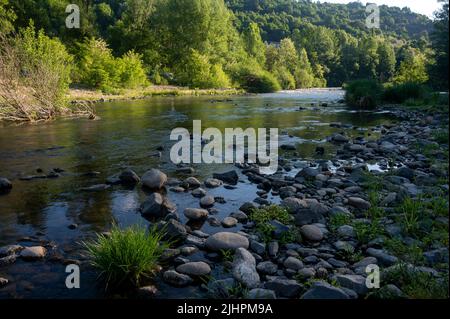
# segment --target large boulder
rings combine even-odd
[[[251,289],[259,286],[260,280],[259,274],[256,270],[256,262],[254,257],[250,252],[243,248],[236,249],[234,258],[232,272],[235,279],[240,282],[246,287]]]
[[[249,246],[249,240],[245,237],[241,235],[236,233],[226,232],[219,232],[207,238],[205,245],[207,249],[214,251],[219,251],[225,249],[229,249],[234,250],[238,248],[243,248],[247,249]]]
[[[122,172],[119,176],[119,178],[122,184],[130,185],[134,185],[138,183],[139,183],[140,179],[138,175],[132,170],[130,169],[126,169],[126,170]]]
[[[152,169],[148,171],[142,176],[142,185],[150,189],[154,189],[157,190],[162,188],[167,181],[167,175],[157,169]]]
[[[222,181],[225,183],[233,185],[236,185],[239,179],[239,177],[236,171],[234,170],[232,170],[227,172],[221,173],[214,173],[213,176],[214,178]]]
[[[164,198],[161,194],[157,193],[152,193],[144,202],[141,206],[141,213],[143,217],[150,218],[158,218],[163,217],[167,215],[176,211],[176,206],[172,203],[166,198]]]

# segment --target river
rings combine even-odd
[[[150,168],[156,167],[173,177],[183,178],[187,175],[178,174],[169,157],[170,148],[173,143],[169,138],[171,130],[176,127],[191,129],[193,120],[202,120],[202,128],[217,127],[223,132],[225,128],[280,128],[280,144],[296,144],[297,155],[301,160],[331,158],[335,152],[335,146],[326,142],[326,137],[344,130],[348,136],[365,136],[376,133],[365,129],[392,120],[392,114],[380,112],[360,112],[335,103],[343,98],[343,91],[338,89],[313,89],[269,94],[227,97],[160,97],[143,100],[99,103],[96,108],[98,119],[60,119],[50,122],[15,126],[11,125],[0,126],[0,175],[12,181],[14,187],[10,193],[0,196],[0,246],[9,244],[34,245],[41,243],[55,247],[54,254],[61,257],[39,262],[26,262],[19,260],[10,266],[0,267],[0,274],[14,280],[0,291],[0,298],[96,298],[104,296],[102,288],[95,285],[96,274],[92,270],[82,271],[82,284],[80,289],[66,289],[64,282],[66,274],[61,258],[67,263],[73,258],[79,258],[79,242],[91,236],[96,232],[107,231],[114,221],[122,227],[133,224],[148,224],[136,211],[146,195],[140,188],[128,189],[118,185],[102,192],[80,192],[81,188],[104,183],[107,177],[116,174],[129,167],[141,175]],[[227,216],[245,201],[256,198],[256,187],[243,179],[236,190],[226,190],[222,187],[208,192],[215,196],[223,196],[227,203],[218,205],[219,217]],[[177,204],[179,213],[186,207],[198,207],[198,200],[187,193],[169,193],[170,199]],[[196,164],[194,175],[202,181],[216,171],[225,171],[225,165]],[[60,172],[58,178],[36,178],[29,180],[20,180],[26,176],[46,174],[56,167]],[[162,287],[162,297],[181,297],[187,293],[185,289],[175,290]],[[316,155],[315,150],[318,145],[325,147],[325,155]],[[205,225],[200,229],[209,233],[221,230]],[[339,128],[329,126],[335,122],[345,124]],[[74,229],[68,229],[73,224],[78,226]],[[278,198],[268,197],[275,202]]]

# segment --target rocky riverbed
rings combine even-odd
[[[343,131],[329,136],[327,140],[337,149],[331,160],[302,161],[295,149],[282,144],[285,154],[279,161],[279,172],[270,176],[260,175],[256,165],[239,163],[234,169],[216,173],[202,181],[198,179],[193,168],[184,166],[177,168],[184,178],[174,178],[155,168],[140,176],[130,169],[123,170],[102,183],[80,188],[82,192],[107,192],[118,185],[132,189],[142,187],[146,190],[146,198],[140,203],[139,213],[145,220],[166,230],[168,239],[175,244],[164,252],[160,271],[152,282],[138,290],[138,295],[146,297],[171,297],[349,299],[372,297],[385,298],[407,298],[448,297],[448,115],[397,111],[398,124],[380,125],[371,128],[368,137],[351,137],[345,132],[349,128],[340,123],[329,124]],[[16,263],[64,265],[74,263],[90,269],[89,262],[82,255],[64,256],[58,253],[58,243],[37,238],[26,238],[31,245],[11,244],[0,248],[0,292],[15,284],[8,271]],[[253,201],[237,203],[238,209],[223,212],[223,206],[236,192],[254,190]],[[380,288],[369,289],[366,284],[368,266],[380,268]],[[15,185],[5,178],[0,178],[0,192],[9,193]],[[48,174],[32,176],[28,180],[39,178],[57,178],[61,171],[54,170]],[[188,195],[191,199],[180,209],[178,197]],[[320,155],[325,151],[319,145],[315,151]],[[78,224],[70,224],[68,229],[76,229]]]

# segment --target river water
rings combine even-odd
[[[335,103],[343,98],[343,91],[336,89],[313,89],[257,95],[225,97],[161,97],[144,100],[108,102],[97,104],[97,120],[79,119],[60,119],[53,122],[14,126],[0,126],[0,176],[9,178],[14,183],[10,194],[0,195],[0,245],[17,244],[28,246],[42,244],[54,246],[54,254],[66,259],[79,258],[79,243],[96,232],[107,231],[113,222],[123,227],[132,224],[148,224],[136,210],[147,195],[139,188],[132,189],[116,186],[101,192],[81,192],[81,188],[104,183],[107,177],[119,173],[125,168],[131,168],[141,175],[150,168],[159,168],[172,177],[187,177],[176,173],[176,167],[169,159],[170,146],[175,142],[169,140],[171,130],[176,127],[191,129],[193,120],[202,120],[202,128],[217,127],[223,132],[225,128],[279,128],[280,134],[279,144],[295,144],[300,160],[331,158],[335,152],[335,147],[326,141],[326,137],[345,130],[348,136],[367,136],[373,133],[366,128],[392,121],[390,113],[356,111]],[[0,275],[11,280],[10,284],[0,290],[0,298],[83,298],[104,297],[103,289],[95,284],[96,273],[88,268],[81,275],[82,288],[69,290],[65,286],[65,266],[56,257],[53,261],[25,262],[18,259],[13,265],[0,267]],[[217,204],[219,220],[234,211],[245,201],[252,201],[256,196],[256,187],[243,178],[237,190],[226,190],[222,187],[207,192],[226,199],[226,204]],[[198,200],[188,193],[179,194],[169,193],[169,198],[177,204],[180,215],[185,207],[198,207]],[[195,164],[195,176],[202,180],[211,176],[213,172],[227,170],[226,165]],[[161,286],[162,297],[196,296],[188,289],[172,289]],[[58,178],[40,178],[29,180],[20,180],[25,176],[46,174],[56,168],[63,170]],[[224,229],[200,224],[202,231],[213,233]],[[325,147],[325,155],[320,156],[314,153],[318,145]],[[330,127],[335,122],[349,125],[346,129]],[[78,224],[77,229],[68,229],[70,224]],[[268,197],[276,202],[278,198]]]

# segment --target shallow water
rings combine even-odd
[[[110,102],[97,105],[98,120],[78,119],[62,119],[47,123],[0,127],[0,175],[10,179],[14,186],[9,194],[0,196],[0,246],[10,244],[36,245],[40,240],[54,242],[59,252],[66,258],[77,257],[79,247],[77,243],[96,232],[109,230],[112,221],[124,226],[137,223],[148,224],[136,211],[146,195],[140,188],[128,189],[117,185],[105,191],[93,193],[80,192],[80,188],[104,183],[107,177],[118,173],[129,166],[140,175],[150,168],[157,167],[173,177],[186,177],[175,173],[176,166],[169,161],[169,150],[173,143],[169,139],[170,131],[176,127],[184,127],[191,130],[193,120],[202,120],[202,128],[217,127],[223,132],[228,127],[280,128],[279,144],[295,144],[301,160],[328,158],[335,154],[335,146],[325,141],[326,137],[345,130],[348,135],[370,138],[367,134],[377,134],[366,129],[390,121],[392,117],[389,113],[357,112],[342,105],[325,107],[319,106],[325,102],[330,104],[343,98],[343,92],[337,89],[329,90],[303,90],[292,92],[233,97],[159,97],[146,100]],[[67,290],[64,286],[64,266],[59,263],[39,262],[28,263],[18,260],[14,265],[0,268],[0,275],[12,279],[13,283],[0,290],[0,298],[23,297],[51,298],[72,297],[103,297],[103,290],[94,286],[95,274],[90,270],[82,271],[82,289]],[[226,190],[222,187],[208,191],[211,195],[224,197],[227,203],[214,205],[221,212],[216,216],[221,219],[237,209],[244,202],[256,198],[256,187],[243,178],[237,190]],[[185,207],[198,207],[198,200],[188,193],[178,194],[169,192],[169,198],[177,204],[180,215]],[[226,165],[214,165],[196,164],[194,175],[202,180],[211,176],[213,172],[227,170]],[[29,175],[39,175],[38,168],[47,174],[53,167],[65,170],[59,178],[24,181],[18,178]],[[190,288],[176,290],[162,287],[163,296],[175,297],[184,295]],[[199,225],[202,231],[211,233],[224,230],[206,225]],[[334,121],[355,126],[348,129],[329,127]],[[325,156],[315,155],[315,149],[318,144],[326,148]],[[164,146],[161,158],[155,155],[158,146]],[[78,228],[69,231],[68,226],[73,223],[78,224]]]

